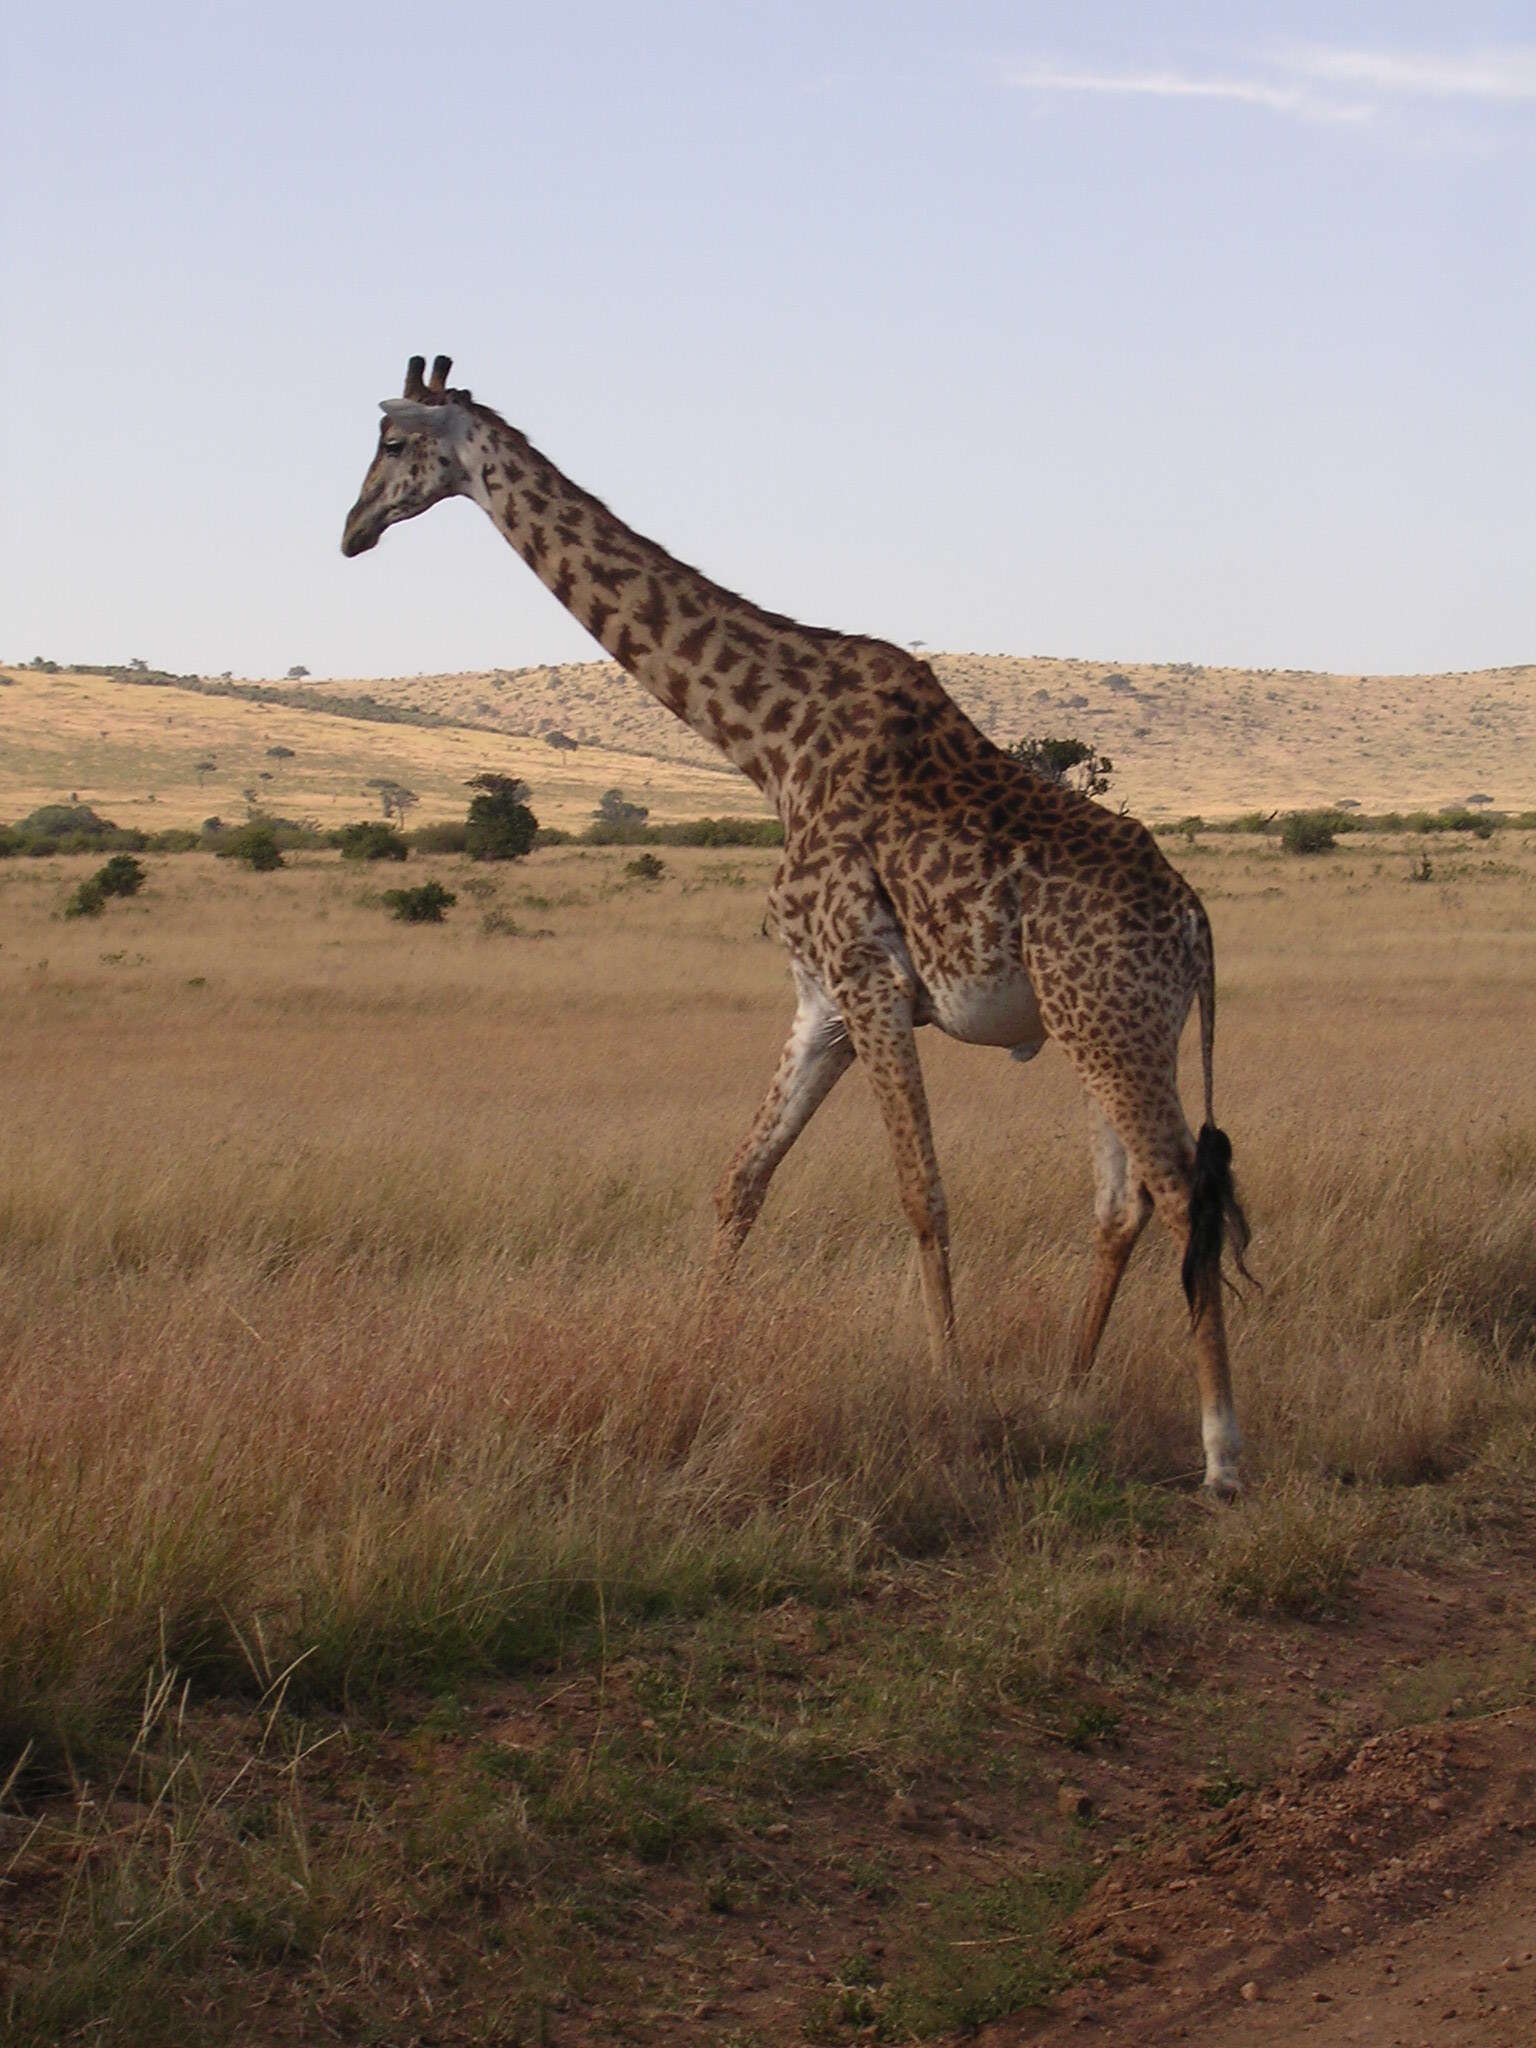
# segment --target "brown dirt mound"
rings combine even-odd
[[[1384,1734],[1302,1766],[1260,1793],[1241,1795],[1206,1829],[1105,1877],[1068,1928],[1067,1945],[1079,1969],[1099,1972],[1044,2011],[988,2032],[990,2042],[1133,2041],[1146,2048],[1165,2043],[1368,2043],[1405,2048],[1525,2048],[1536,2036],[1536,1712],[1527,1707],[1473,1721],[1440,1723]]]

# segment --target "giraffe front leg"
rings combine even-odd
[[[871,980],[837,987],[838,1001],[857,1055],[869,1076],[892,1144],[901,1202],[916,1241],[931,1354],[937,1368],[948,1373],[958,1365],[949,1261],[947,1205],[939,1172],[913,1027],[911,990],[894,971]]]
[[[771,1086],[752,1124],[716,1189],[717,1222],[707,1289],[712,1292],[728,1278],[743,1243],[762,1206],[774,1171],[853,1059],[853,1050],[839,1012],[814,977],[797,963],[794,968],[798,1000],[795,1019]]]

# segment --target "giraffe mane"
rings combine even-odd
[[[648,565],[675,571],[709,586],[725,606],[759,626],[783,633],[802,636],[820,645],[843,643],[852,648],[880,647],[932,674],[929,664],[880,635],[852,632],[834,627],[807,624],[787,614],[772,611],[731,590],[692,565],[683,562],[660,543],[633,529],[594,493],[559,472],[567,490],[587,509],[624,528]],[[525,434],[489,405],[475,399],[467,389],[446,390],[438,402],[454,402],[476,418],[512,437],[535,459],[554,468]]]

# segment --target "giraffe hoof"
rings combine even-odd
[[[1234,1503],[1242,1497],[1243,1486],[1235,1470],[1227,1469],[1208,1473],[1202,1488],[1203,1497],[1214,1504],[1227,1505]]]

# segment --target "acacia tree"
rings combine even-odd
[[[371,778],[364,786],[365,791],[375,793],[380,803],[382,814],[386,821],[396,817],[403,829],[409,810],[420,802],[419,794],[393,778]]]
[[[612,826],[627,826],[643,824],[648,816],[648,807],[630,802],[618,787],[613,787],[603,793],[593,815],[599,823]]]
[[[1007,747],[1007,753],[1045,780],[1092,798],[1102,795],[1108,788],[1113,771],[1112,761],[1088,743],[1073,737],[1041,736],[1020,739]]]

